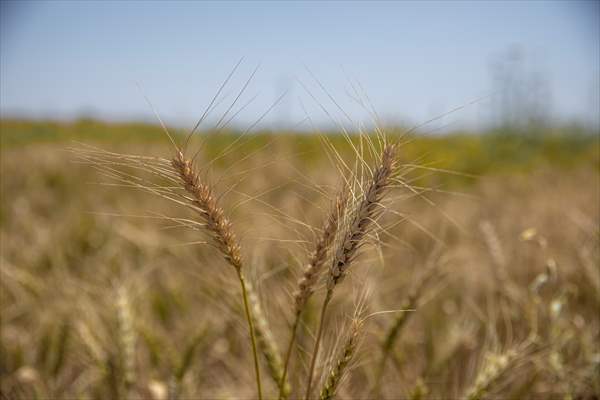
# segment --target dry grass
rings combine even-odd
[[[600,395],[600,330],[599,175],[594,169],[548,169],[506,176],[484,176],[462,193],[436,192],[410,184],[426,170],[402,161],[402,149],[379,135],[338,154],[326,141],[323,150],[331,155],[307,162],[294,156],[296,150],[283,140],[249,153],[242,143],[217,164],[200,151],[197,156],[176,152],[172,161],[166,144],[107,149],[77,149],[80,164],[65,155],[64,146],[36,145],[2,150],[1,279],[0,392],[8,398],[256,399],[258,378],[264,398],[472,398],[594,398]],[[249,337],[255,337],[258,356],[253,357]],[[370,292],[368,304],[363,302],[365,290]]]

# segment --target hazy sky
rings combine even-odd
[[[136,83],[142,88],[168,123],[188,125],[199,116],[239,58],[245,57],[214,116],[226,109],[258,63],[259,71],[233,110],[257,96],[234,120],[239,127],[250,124],[285,91],[287,95],[266,118],[263,124],[284,123],[290,126],[308,128],[304,109],[316,124],[329,120],[303,87],[302,83],[337,119],[341,114],[307,71],[308,67],[353,120],[363,120],[367,115],[353,98],[353,88],[365,93],[383,120],[417,123],[483,96],[482,100],[441,120],[443,124],[481,126],[493,116],[497,97],[492,78],[492,66],[520,50],[522,75],[543,82],[543,102],[555,118],[597,121],[600,95],[600,2],[590,0],[579,2],[490,2],[279,2],[76,2],[2,2],[0,27],[1,77],[0,94],[2,116],[21,115],[40,117],[69,118],[85,115],[114,119],[150,119],[153,115]]]

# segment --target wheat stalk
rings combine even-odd
[[[215,246],[227,262],[235,269],[241,289],[244,309],[251,341],[256,379],[258,398],[262,400],[262,389],[254,325],[249,303],[247,285],[243,272],[243,265],[240,246],[230,221],[226,216],[224,211],[219,205],[212,186],[204,181],[197,170],[192,159],[186,158],[183,151],[177,146],[167,129],[163,126],[165,133],[171,140],[175,148],[175,155],[171,160],[157,159],[149,157],[122,155],[101,150],[89,149],[80,157],[85,161],[93,163],[98,170],[108,176],[117,179],[123,186],[141,189],[176,203],[190,208],[200,216],[201,222],[166,217],[162,218],[176,223],[180,226],[192,226],[207,232]],[[159,185],[118,169],[119,166],[133,168],[144,171],[164,179],[170,184],[166,187]],[[180,184],[188,195],[181,194],[177,188]]]
[[[355,258],[359,249],[373,224],[382,211],[381,201],[390,184],[392,175],[396,167],[396,155],[397,145],[387,143],[382,152],[380,161],[373,173],[366,189],[362,194],[355,209],[350,216],[350,220],[342,234],[342,239],[338,245],[334,254],[327,281],[327,291],[322,305],[317,333],[307,380],[305,400],[309,400],[316,361],[318,355],[327,308],[332,298],[334,289],[344,278],[348,269]]]
[[[302,312],[308,300],[314,292],[314,288],[323,269],[327,256],[338,230],[339,224],[345,213],[347,202],[348,192],[345,185],[339,192],[330,211],[321,235],[316,243],[315,248],[304,271],[302,276],[298,282],[298,288],[294,295],[294,321],[292,324],[292,333],[288,344],[282,377],[279,385],[280,389],[279,398],[284,400],[287,396],[284,390],[285,387],[284,382],[286,378],[293,346],[295,342],[298,326]]]
[[[295,314],[300,314],[309,298],[314,291],[314,287],[319,277],[326,259],[329,250],[334,240],[340,221],[344,216],[346,208],[348,192],[344,187],[338,194],[336,198],[333,206],[329,214],[321,235],[309,260],[309,262],[301,278],[298,283],[298,289],[294,295],[295,309]]]
[[[186,159],[182,151],[178,150],[171,163],[172,167],[179,176],[186,191],[194,197],[190,200],[206,225],[206,229],[210,232],[217,247],[227,262],[235,268],[241,288],[245,312],[250,334],[253,354],[258,396],[259,400],[263,399],[259,365],[258,361],[257,348],[253,318],[250,311],[247,285],[242,270],[241,248],[232,229],[232,225],[225,215],[223,210],[218,204],[211,187],[202,181],[195,168],[192,160]]]

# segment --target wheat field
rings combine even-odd
[[[511,137],[476,139],[466,136],[433,139],[378,132],[361,135],[219,134],[200,132],[187,143],[185,134],[172,133],[175,147],[157,126],[146,139],[122,135],[123,127],[83,122],[84,126],[2,121],[1,269],[0,395],[8,399],[484,399],[596,399],[600,397],[600,191],[597,136],[580,143],[544,139],[542,147],[523,141],[511,148]],[[52,140],[25,140],[22,131],[32,125]],[[77,134],[81,131],[115,131],[110,140]]]

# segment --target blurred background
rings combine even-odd
[[[411,315],[390,351],[387,370],[381,373],[381,399],[464,398],[481,398],[477,385],[494,376],[484,392],[495,398],[600,399],[600,91],[600,1],[197,2],[179,1],[0,1],[0,398],[14,399],[250,399],[255,395],[251,359],[235,276],[211,246],[202,246],[202,231],[181,228],[182,221],[196,221],[199,216],[163,198],[130,187],[133,181],[169,189],[174,182],[157,179],[156,172],[171,174],[172,147],[162,131],[155,110],[179,141],[204,116],[187,149],[232,221],[241,243],[248,281],[257,289],[252,306],[264,309],[261,326],[271,330],[273,355],[287,343],[292,294],[340,181],[341,161],[357,166],[355,148],[369,152],[368,142],[379,125],[391,139],[400,139],[401,180],[390,192],[376,246],[367,246],[332,304],[331,322],[343,327],[356,309],[356,294],[372,287],[368,312],[416,307],[416,313],[381,313],[369,319],[354,366],[337,394],[340,399],[371,398],[376,365],[386,358],[380,347],[399,315]],[[320,302],[314,300],[306,307],[289,376],[296,396],[303,387]],[[273,398],[277,381],[262,362],[266,398]],[[340,338],[330,330],[323,344],[323,354],[335,355]],[[314,385],[322,384],[329,364],[324,363]],[[435,271],[435,278],[425,285],[424,271]]]

